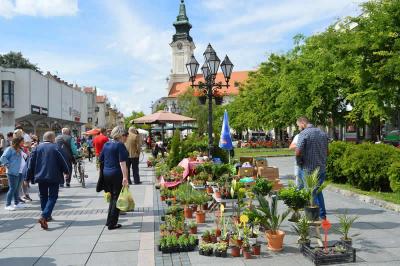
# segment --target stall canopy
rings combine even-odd
[[[139,118],[133,120],[134,125],[135,124],[157,124],[161,125],[162,139],[164,142],[164,126],[167,124],[179,124],[195,122],[197,120],[192,118],[173,113],[166,111],[161,110],[155,113]]]
[[[100,133],[100,129],[93,129],[91,130],[90,130],[84,133],[86,135],[98,135]]]

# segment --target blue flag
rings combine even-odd
[[[231,139],[229,123],[228,114],[226,110],[225,109],[224,116],[222,127],[221,135],[219,143],[219,147],[225,150],[232,150],[233,148],[232,139]]]

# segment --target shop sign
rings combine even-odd
[[[34,105],[31,105],[31,114],[35,114],[44,116],[48,116],[48,109],[46,108]]]

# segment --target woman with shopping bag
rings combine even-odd
[[[99,160],[102,165],[102,174],[104,191],[110,193],[111,195],[107,220],[106,225],[110,231],[121,227],[118,223],[120,209],[117,208],[117,202],[121,191],[123,187],[128,187],[128,179],[126,163],[128,159],[128,152],[122,141],[122,137],[125,131],[122,127],[115,127],[111,133],[111,139],[104,146],[99,158]]]

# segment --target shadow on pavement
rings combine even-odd
[[[9,232],[16,230],[25,229],[32,227],[32,225],[36,224],[37,220],[38,219],[30,218],[20,218],[17,220],[13,219],[7,220],[2,220],[5,222],[0,224],[0,233]],[[0,265],[4,265],[2,264],[0,263]],[[15,225],[17,224],[18,226]]]
[[[338,208],[336,209],[331,210],[328,212],[335,214],[342,214],[347,212],[350,215],[371,215],[380,214],[385,212],[385,210],[370,209],[360,208]]]
[[[9,266],[13,266],[22,265],[20,266],[32,265],[36,262],[38,258],[36,257],[20,257],[16,258],[10,258],[0,259],[0,265]],[[43,265],[53,266],[57,265],[55,261],[55,259],[43,257],[40,260],[40,264]]]

